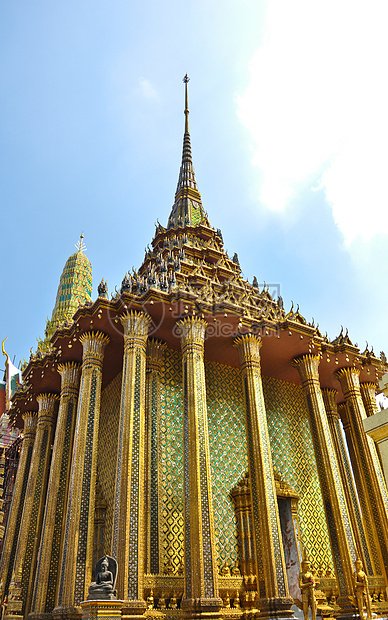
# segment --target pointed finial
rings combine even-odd
[[[188,104],[188,86],[187,86],[190,79],[187,74],[183,77],[183,81],[185,85],[185,108],[184,112],[185,116],[185,133],[189,133],[189,128],[188,117],[189,113]]]
[[[75,245],[75,246],[79,253],[80,252],[86,251],[86,247],[83,240],[84,238],[83,232],[82,234],[81,232],[80,239]]]
[[[4,344],[8,337],[6,337],[2,342],[2,352],[5,357],[6,355],[6,365],[8,365],[9,360],[9,356],[5,350],[4,345]]]

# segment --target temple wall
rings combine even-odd
[[[248,469],[245,429],[245,413],[242,392],[241,374],[239,369],[213,362],[205,362],[210,452],[213,494],[213,505],[216,546],[219,564],[223,565],[226,560],[232,565],[238,554],[237,534],[234,508],[229,493]]]
[[[106,516],[104,534],[104,548],[106,553],[111,553],[111,542],[113,518],[114,499],[116,475],[117,445],[120,401],[122,378],[121,371],[102,392],[101,400],[100,421],[98,444],[98,457],[97,474],[103,496],[107,504]]]
[[[333,566],[316,463],[310,432],[308,414],[301,386],[263,376],[263,385],[274,468],[281,476],[300,496],[298,511],[302,541],[316,569],[320,564]],[[245,419],[240,370],[207,360],[205,364],[215,532],[219,565],[228,560],[231,564],[237,556],[237,534],[233,505],[228,493],[248,469],[245,431]],[[183,557],[183,436],[182,369],[180,352],[166,349],[161,375],[161,412],[159,430],[158,468],[161,485],[159,489],[159,509],[161,566],[171,563],[176,571]],[[113,512],[117,450],[117,439],[121,384],[121,372],[102,392],[99,440],[98,476],[103,495],[108,504],[104,538],[105,549],[110,550]]]
[[[333,570],[333,565],[329,538],[326,522],[309,422],[309,418],[302,387],[297,385],[269,377],[263,377],[263,385],[271,447],[274,468],[281,476],[299,495],[298,512],[302,543],[305,547],[315,568],[321,563],[325,566],[329,565]]]
[[[164,361],[161,376],[161,409],[160,432],[160,453],[159,457],[162,486],[159,490],[160,520],[162,564],[166,565],[169,559],[176,570],[183,558],[183,415],[182,366],[181,353],[167,348],[164,357]]]

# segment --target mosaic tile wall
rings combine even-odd
[[[162,534],[161,557],[160,566],[166,565],[170,561],[176,570],[183,559],[183,426],[183,407],[182,368],[181,353],[168,349],[165,352],[161,382],[161,391],[160,460],[162,487],[159,491],[159,499],[161,507],[161,530]]]
[[[302,543],[306,548],[311,560],[316,568],[321,563],[333,567],[330,545],[314,452],[310,432],[309,419],[302,388],[294,384],[288,383],[269,377],[263,377],[263,385],[271,447],[274,468],[281,476],[299,495],[298,513],[302,539]]]
[[[301,387],[268,377],[262,377],[274,467],[282,477],[300,496],[298,512],[302,539],[314,565],[328,565],[333,568],[330,547],[305,401]],[[245,429],[245,417],[240,370],[213,362],[205,362],[206,376],[215,533],[219,564],[233,561],[237,554],[236,528],[233,505],[229,496],[230,491],[247,469]],[[182,449],[183,429],[182,366],[180,352],[166,349],[161,376],[161,405],[159,463],[162,484],[159,490],[159,500],[161,507],[161,567],[170,562],[176,571],[183,558],[183,453]],[[102,393],[99,444],[98,474],[103,495],[108,504],[104,540],[105,549],[110,549],[112,528],[118,424],[121,383],[121,372]]]
[[[121,371],[103,391],[101,397],[100,421],[98,445],[98,459],[97,472],[102,494],[107,504],[106,516],[104,532],[104,548],[107,553],[111,553],[111,542],[113,522],[114,497],[115,489],[118,432],[120,401],[122,377]]]
[[[248,466],[247,459],[247,449],[245,433],[245,414],[242,393],[241,375],[239,369],[212,362],[205,363],[211,466],[213,493],[213,505],[216,545],[219,566],[227,560],[232,564],[238,555],[237,535],[233,504],[229,495],[230,491],[242,477]]]

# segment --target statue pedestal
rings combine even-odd
[[[82,609],[82,620],[114,620],[116,619],[121,620],[121,614],[123,603],[121,600],[90,600],[81,602],[80,605]]]

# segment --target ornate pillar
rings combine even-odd
[[[46,496],[46,490],[49,471],[56,410],[57,394],[39,394],[37,398],[39,409],[38,413],[36,434],[26,492],[18,541],[13,568],[15,575],[22,575],[21,586],[22,611],[21,615],[28,614],[31,600],[31,593],[34,577],[34,571],[30,568],[35,566],[40,538],[40,533]]]
[[[377,384],[373,382],[361,382],[360,385],[360,390],[366,414],[369,417],[373,415],[378,412],[378,406],[376,400],[376,394]]]
[[[7,595],[12,574],[15,556],[26,491],[36,432],[37,416],[37,412],[31,411],[23,413],[24,426],[23,433],[23,440],[18,468],[13,492],[11,505],[3,547],[3,551],[1,560],[0,581],[0,587],[1,601]]]
[[[145,539],[144,488],[145,421],[145,387],[146,345],[151,318],[146,313],[130,311],[121,317],[124,330],[124,350],[117,464],[117,474],[112,549],[113,556],[117,559],[119,569],[117,587],[119,598],[124,600],[123,616],[140,616],[146,611],[146,603],[144,599],[144,561]]]
[[[0,449],[0,547],[1,549],[1,544],[4,536],[5,530],[3,523],[4,523],[4,514],[3,510],[4,500],[4,492],[5,470],[5,447]]]
[[[346,500],[348,512],[353,532],[358,557],[362,560],[365,569],[369,575],[373,575],[373,569],[363,525],[361,513],[355,488],[351,469],[340,424],[339,415],[337,408],[336,401],[337,391],[333,389],[322,388],[322,393],[331,434],[336,455]]]
[[[146,488],[146,514],[148,519],[147,526],[147,543],[146,573],[162,574],[164,566],[162,548],[160,537],[161,523],[161,508],[159,500],[159,492],[161,487],[160,454],[160,376],[163,360],[164,351],[166,347],[165,343],[155,339],[149,339],[147,344],[146,389],[146,456],[147,464],[146,469],[147,473]]]
[[[341,607],[340,616],[346,616],[356,613],[352,598],[353,594],[353,564],[356,558],[356,552],[341,479],[340,471],[327,418],[319,381],[319,355],[307,354],[293,360],[293,364],[299,372],[307,403],[310,420],[310,425],[327,522],[336,574],[340,595],[336,603]]]
[[[66,516],[64,522],[64,536],[61,560],[58,599],[57,607],[53,611],[54,615],[64,618],[71,618],[81,613],[77,607],[86,597],[92,574],[96,477],[102,374],[102,367],[105,348],[109,341],[109,337],[103,333],[91,331],[83,333],[79,340],[83,346],[83,359],[73,445]]]
[[[30,618],[39,618],[50,617],[55,604],[56,587],[58,579],[60,550],[61,546],[63,526],[63,519],[70,467],[70,460],[73,441],[80,375],[80,367],[78,363],[71,362],[58,366],[58,371],[61,376],[61,387],[60,402],[53,451],[41,540],[34,579],[35,583],[33,593]]]
[[[262,383],[260,357],[261,339],[254,335],[246,334],[236,338],[235,344],[239,352],[245,400],[246,426],[253,521],[257,580],[259,597],[256,603],[262,618],[281,617],[293,617],[292,606],[294,601],[289,595],[278,509],[276,492]]]
[[[204,360],[204,339],[207,323],[203,318],[188,317],[176,323],[180,329],[183,371],[184,431],[184,526],[185,548],[185,586],[181,607],[188,617],[194,617],[206,612],[206,617],[217,616],[222,604],[219,594],[213,517],[209,445]]]
[[[361,508],[364,530],[368,545],[369,555],[372,565],[372,570],[373,574],[381,575],[382,571],[380,567],[380,557],[376,546],[375,537],[375,532],[373,528],[373,523],[371,523],[370,510],[368,506],[367,496],[359,492],[362,486],[360,470],[355,453],[353,444],[351,428],[348,409],[346,402],[340,402],[337,407],[342,423],[346,439],[346,443],[350,457],[354,479],[356,484],[357,494]]]
[[[254,538],[252,531],[252,515],[251,488],[249,475],[248,471],[239,482],[232,489],[230,493],[234,503],[237,525],[239,549],[240,571],[243,576],[253,575],[256,572],[254,567],[255,561]]]
[[[373,440],[365,434],[362,420],[367,417],[361,396],[359,380],[359,369],[351,367],[346,367],[338,370],[335,374],[341,385],[346,402],[349,416],[349,431],[354,461],[353,465],[357,472],[356,480],[358,493],[361,499],[361,505],[366,512],[363,517],[369,522],[370,529],[374,536],[376,548],[380,557],[380,566],[388,583],[388,497],[383,476]]]

